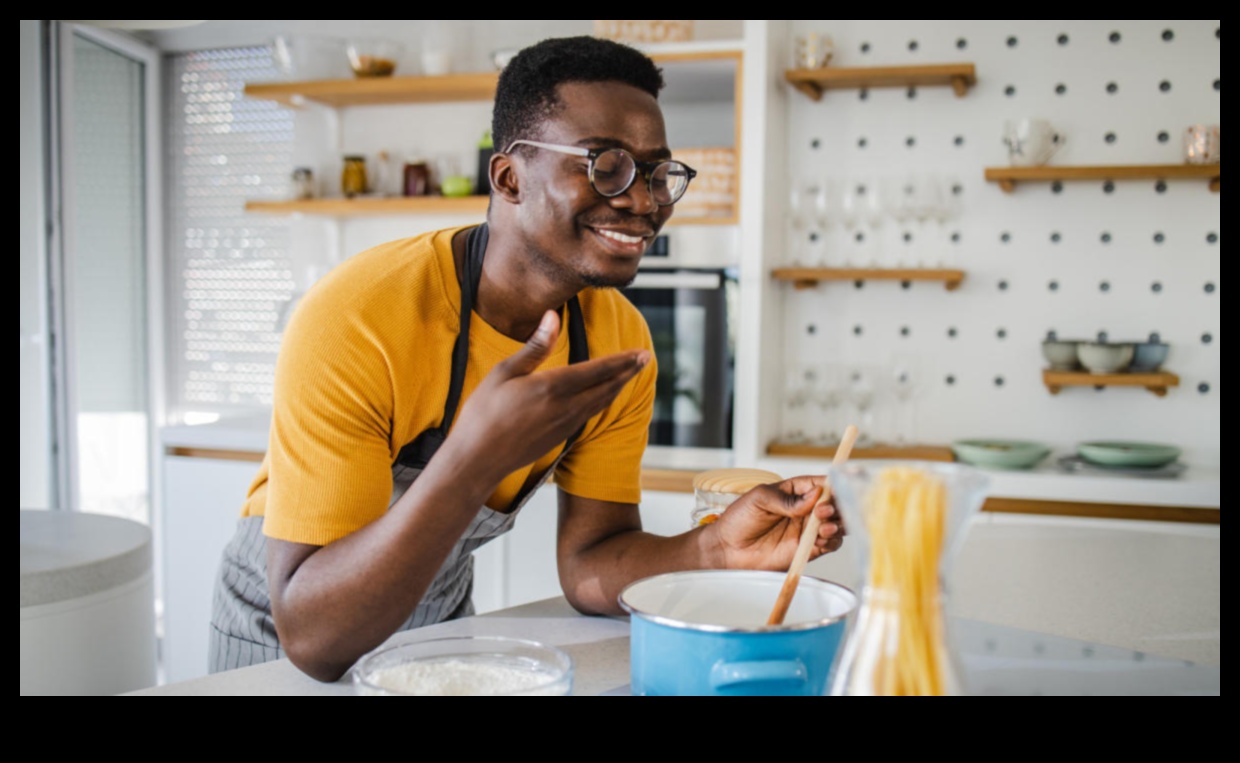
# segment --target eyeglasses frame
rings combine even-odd
[[[645,178],[648,192],[658,206],[671,206],[679,201],[687,190],[689,184],[698,174],[696,170],[683,162],[673,159],[666,159],[650,162],[642,162],[625,149],[618,147],[597,148],[589,149],[583,147],[548,143],[522,139],[512,141],[504,153],[511,153],[516,146],[524,144],[565,154],[589,158],[588,173],[591,186],[594,191],[605,198],[614,198],[622,195],[630,190],[639,173]],[[613,150],[622,152],[630,157],[634,165],[634,173],[623,189],[613,194],[606,194],[599,190],[594,180],[595,160],[604,153]],[[683,166],[688,174],[685,189],[676,199],[664,205],[655,199],[651,187],[653,172],[664,163],[674,163]]]

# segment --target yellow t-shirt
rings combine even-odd
[[[276,367],[272,424],[267,454],[248,493],[242,516],[265,515],[264,533],[272,538],[324,546],[372,522],[388,510],[392,489],[391,468],[403,446],[442,421],[449,384],[452,351],[458,331],[461,295],[450,244],[459,227],[385,243],[353,256],[327,274],[303,297],[286,329]],[[557,485],[568,493],[592,499],[631,503],[640,501],[640,469],[652,413],[657,369],[653,361],[625,386],[609,407],[591,419],[554,474]],[[591,358],[639,347],[654,351],[648,328],[640,312],[615,289],[587,289],[579,294]],[[492,367],[524,346],[491,327],[475,312],[470,323],[469,357],[459,410]],[[505,511],[531,474],[540,475],[553,463],[563,446],[558,446],[538,461],[505,477],[486,505]],[[556,348],[540,369],[567,365],[569,352],[566,310]]]

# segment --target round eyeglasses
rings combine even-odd
[[[509,154],[517,145],[525,145],[588,158],[588,175],[593,189],[602,196],[610,198],[623,194],[631,187],[639,172],[646,178],[648,190],[653,200],[660,206],[668,206],[676,203],[683,195],[697,172],[686,164],[673,160],[664,160],[652,162],[640,162],[628,152],[620,148],[598,148],[590,149],[574,146],[545,143],[527,140],[516,140],[509,145],[505,152]]]

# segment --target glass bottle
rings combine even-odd
[[[828,479],[851,542],[857,544],[864,574],[859,605],[832,670],[828,691],[831,695],[889,696],[898,695],[937,696],[967,693],[946,610],[950,566],[970,521],[982,507],[990,481],[981,471],[961,464],[925,461],[860,460],[828,467]]]
[[[424,196],[430,193],[431,178],[428,164],[422,158],[414,158],[405,164],[403,174],[403,196]]]
[[[344,162],[341,181],[341,188],[344,195],[350,198],[366,193],[368,186],[366,163],[364,156],[353,155],[344,157]]]

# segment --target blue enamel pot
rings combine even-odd
[[[786,578],[784,573],[740,570],[704,570],[663,574],[636,581],[620,592],[619,603],[631,616],[631,688],[634,695],[752,696],[757,695],[817,696],[827,695],[829,676],[845,633],[847,620],[857,607],[857,595],[845,586],[803,575],[782,625],[765,625]]]

